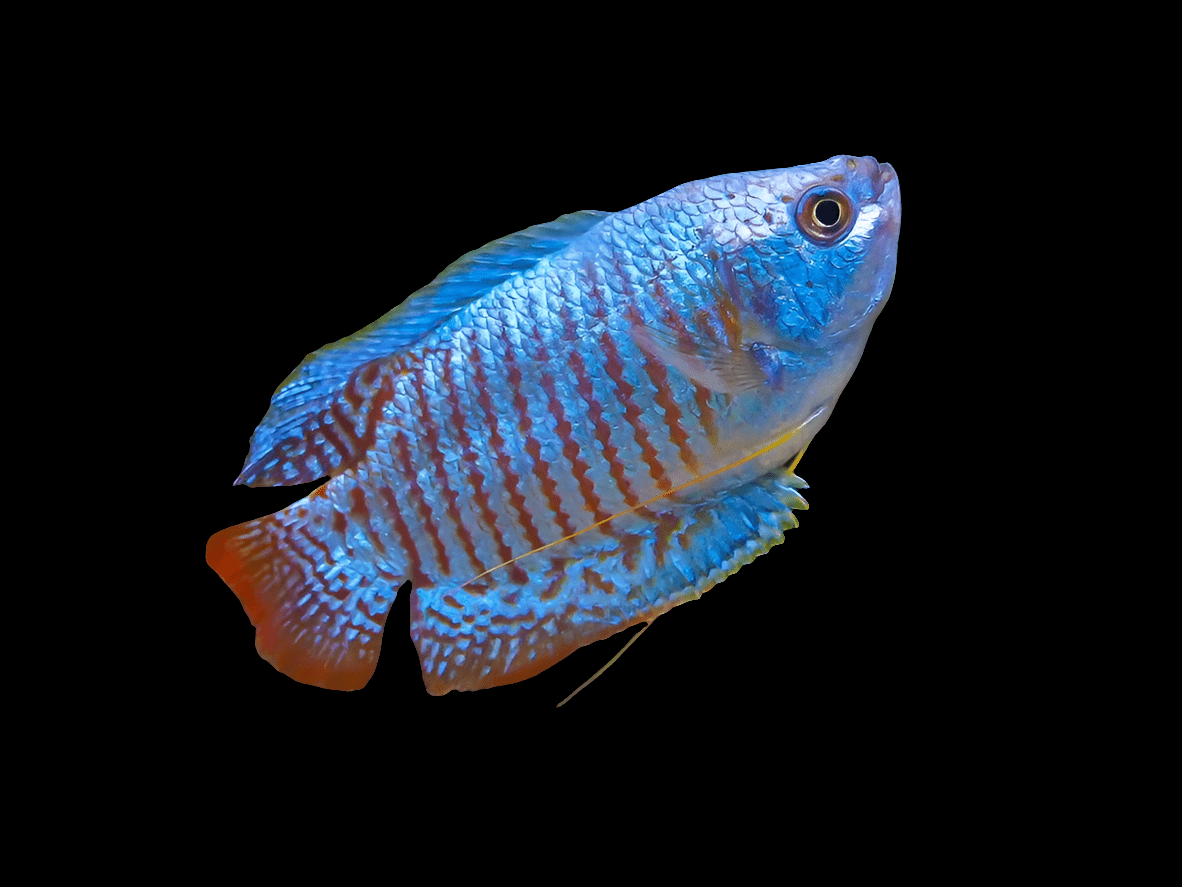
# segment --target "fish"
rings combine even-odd
[[[711,177],[689,182],[619,212],[580,211],[522,230],[460,257],[428,284],[359,332],[314,351],[276,388],[235,485],[278,486],[329,480],[279,512],[220,530],[207,541],[206,561],[235,594],[256,630],[256,650],[276,670],[301,683],[337,690],[361,690],[375,673],[390,609],[398,594],[410,594],[410,636],[418,654],[424,688],[433,695],[507,685],[533,677],[582,647],[694,600],[783,540],[807,505],[795,468],[852,376],[894,281],[901,216],[898,175],[875,158],[840,155],[820,163]]]

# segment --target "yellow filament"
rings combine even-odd
[[[651,625],[655,619],[646,623],[643,628],[632,637],[610,660],[587,680],[577,688],[555,707],[561,707],[600,676],[623,655],[623,654]]]

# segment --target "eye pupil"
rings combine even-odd
[[[836,201],[829,199],[823,199],[817,203],[814,209],[814,217],[819,224],[825,227],[831,227],[837,224],[841,216],[840,208]]]

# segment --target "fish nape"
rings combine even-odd
[[[258,652],[279,671],[303,683],[339,690],[361,689],[374,673],[390,608],[404,583],[411,582],[410,627],[428,693],[481,689],[529,679],[581,647],[696,598],[782,540],[805,505],[795,462],[831,414],[858,361],[894,279],[901,208],[897,175],[874,158],[839,156],[818,164],[714,177],[687,183],[618,213],[579,212],[506,236],[458,259],[427,286],[356,334],[312,352],[276,390],[237,482],[257,487],[330,480],[278,513],[222,530],[208,541],[207,561],[237,595],[255,627]]]

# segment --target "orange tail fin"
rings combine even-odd
[[[256,646],[260,655],[281,672],[302,683],[338,690],[361,689],[373,674],[380,651],[383,626],[401,581],[376,546],[354,551],[349,525],[356,521],[337,509],[322,485],[307,498],[275,514],[222,530],[211,537],[207,546],[207,562],[237,595],[256,630]]]

